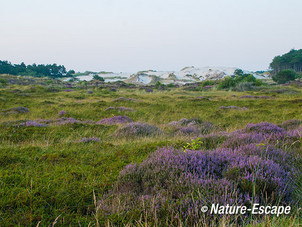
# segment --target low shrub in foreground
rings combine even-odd
[[[202,223],[208,223],[218,217],[204,214],[200,211],[201,206],[214,204],[227,205],[245,205],[250,207],[252,203],[269,204],[290,204],[293,188],[291,181],[294,171],[282,162],[275,162],[274,155],[290,159],[282,150],[272,149],[265,153],[254,151],[254,147],[245,146],[238,149],[220,149],[204,151],[200,150],[196,151],[190,150],[183,151],[170,147],[160,148],[147,159],[140,164],[130,164],[124,168],[119,177],[116,188],[109,197],[99,200],[98,213],[100,219],[116,221],[117,215],[125,221],[138,220],[141,214],[147,214],[146,221],[155,220],[164,220],[168,219],[173,223],[185,223],[190,226]],[[248,217],[242,216],[235,221],[240,222]]]
[[[135,137],[139,137],[154,136],[158,135],[162,133],[162,131],[158,128],[156,126],[147,124],[148,123],[132,122],[134,123],[130,123],[120,128],[115,132],[115,136],[120,137],[126,137],[130,138]]]

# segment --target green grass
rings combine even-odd
[[[57,225],[72,226],[79,225],[83,226],[96,225],[94,194],[97,198],[107,191],[111,189],[123,167],[132,162],[140,162],[158,147],[169,145],[181,146],[190,140],[185,137],[177,137],[166,134],[156,138],[137,138],[119,139],[112,135],[119,126],[86,125],[82,124],[42,127],[15,127],[4,124],[0,124],[0,226],[35,226],[39,223],[43,226],[51,225],[57,217]],[[71,92],[50,92],[45,87],[39,86],[31,90],[31,86],[11,85],[0,88],[0,110],[23,106],[29,109],[31,113],[4,115],[0,114],[0,123],[32,119],[58,119],[58,113],[62,110],[67,112],[67,117],[71,117],[81,120],[91,120],[96,121],[115,115],[126,115],[135,121],[150,123],[162,128],[169,122],[183,118],[197,118],[214,123],[220,130],[231,131],[243,127],[248,123],[255,123],[266,121],[273,123],[280,123],[290,119],[302,119],[302,88],[290,88],[298,92],[293,94],[289,93],[277,94],[271,89],[255,92],[242,93],[227,91],[211,91],[207,92],[187,91],[179,88],[151,93],[136,89],[121,88],[116,92],[111,92],[104,89],[90,88],[95,93],[87,94],[88,89],[78,88]],[[294,217],[270,219],[256,226],[298,226],[299,219]],[[132,108],[136,111],[121,113],[115,111],[107,112],[103,110],[110,106],[117,107],[122,106]],[[83,144],[75,142],[82,138],[95,136],[101,139],[102,143],[93,143]],[[270,99],[240,99],[239,96],[246,95],[275,95]],[[219,106],[232,106],[248,107],[248,111],[234,110],[220,110]],[[134,98],[141,102],[112,101],[117,97]],[[20,89],[21,93],[11,93],[16,89]],[[201,95],[211,100],[202,99],[197,100]]]

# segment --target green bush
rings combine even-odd
[[[235,73],[237,72],[237,74],[230,77],[226,77],[219,83],[218,88],[219,89],[228,89],[232,88],[237,91],[251,90],[255,90],[251,87],[254,86],[259,86],[263,85],[263,82],[261,80],[257,79],[251,74],[242,74],[240,71],[235,71]]]
[[[96,74],[96,75],[93,76],[93,80],[104,81],[104,78]]]
[[[297,74],[294,70],[290,69],[285,69],[287,70],[283,70],[278,73],[274,76],[273,77],[272,79],[279,84],[283,84],[290,81],[295,80],[297,76]]]
[[[225,89],[233,87],[237,84],[236,83],[234,79],[235,78],[229,77],[225,77],[219,84],[218,89]]]

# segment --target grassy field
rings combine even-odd
[[[45,85],[9,85],[0,87],[0,145],[0,226],[47,226],[51,225],[62,226],[133,225],[162,225],[151,219],[131,219],[114,213],[106,219],[97,213],[98,200],[113,189],[123,168],[131,163],[141,163],[159,147],[170,145],[180,149],[198,135],[193,133],[189,135],[176,133],[168,126],[168,122],[177,121],[183,118],[190,119],[198,119],[203,122],[211,122],[214,128],[212,132],[232,132],[245,127],[250,123],[268,122],[278,124],[294,119],[302,119],[302,88],[290,86],[285,87],[267,86],[257,91],[245,92],[221,91],[214,89],[207,91],[188,91],[181,88],[171,88],[148,93],[138,88],[118,87],[116,91],[107,88],[91,87],[76,87],[69,90],[49,83]],[[134,121],[154,125],[162,132],[151,136],[136,137],[126,136],[117,136],[116,131],[124,126],[120,124],[106,125],[94,123],[103,119],[121,115],[128,117]],[[259,221],[252,219],[239,225],[274,226],[299,226],[302,217],[297,211],[289,216],[260,218]],[[296,165],[301,164],[301,144],[293,149],[289,146],[283,149],[295,152]],[[30,112],[19,113],[9,112],[9,108],[26,107]],[[131,107],[134,111],[105,110],[109,107]],[[95,142],[79,142],[81,139],[97,137]],[[45,125],[41,126],[26,124],[28,119]],[[222,109],[221,106],[235,106],[247,109]],[[215,224],[229,226],[222,218]],[[242,97],[243,95],[260,96],[260,98]],[[56,120],[64,116],[65,120]],[[121,96],[127,99],[118,99]],[[185,221],[181,225],[186,226]]]

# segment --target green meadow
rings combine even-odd
[[[275,124],[280,124],[288,120],[302,119],[302,88],[298,86],[265,85],[254,91],[240,92],[213,89],[209,90],[199,89],[192,91],[179,87],[169,87],[164,90],[154,88],[153,92],[147,92],[143,89],[114,85],[116,91],[105,86],[74,85],[71,91],[67,91],[62,85],[44,82],[36,85],[8,84],[0,87],[0,143],[0,226],[124,226],[154,226],[155,222],[121,220],[121,218],[112,216],[109,222],[100,219],[96,212],[97,200],[113,188],[122,169],[130,163],[140,163],[159,147],[170,146],[181,148],[191,141],[192,137],[173,133],[166,124],[183,119],[198,119],[204,122],[211,122],[217,131],[231,132],[243,128],[249,123],[269,122]],[[120,115],[128,117],[134,121],[157,126],[162,131],[160,135],[140,137],[116,137],[116,131],[124,125],[119,124],[107,125],[90,123]],[[278,217],[265,217],[258,222],[254,220],[241,225],[252,226],[299,226],[302,216],[294,212],[294,215]],[[61,118],[58,113],[65,111],[64,118],[72,118],[82,122],[66,124],[49,124],[45,127],[40,127],[21,125],[28,120],[53,120]],[[26,107],[30,112],[18,113],[11,113],[7,111],[15,107]],[[89,138],[94,137],[99,138],[100,142],[79,143],[84,137]],[[109,107],[126,107],[134,111],[105,110]],[[221,109],[220,106],[235,106],[247,109]],[[295,150],[297,157],[301,157],[301,147]],[[228,226],[222,219],[219,226]],[[115,100],[120,97],[134,100]],[[240,98],[245,95],[252,96],[254,98]],[[301,159],[297,159],[297,163],[301,163]]]

